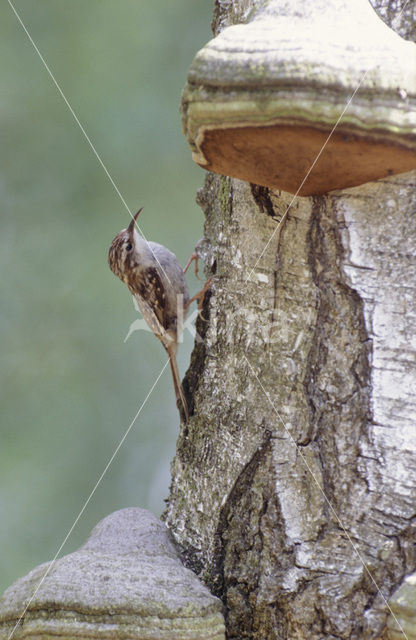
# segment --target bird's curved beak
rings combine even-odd
[[[142,206],[132,219],[129,225],[127,230],[129,234],[131,241],[134,239],[134,234],[135,224],[139,215],[141,212],[143,208]]]

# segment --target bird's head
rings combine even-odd
[[[124,282],[127,283],[128,279],[128,275],[131,270],[137,263],[136,248],[138,234],[135,230],[135,224],[139,215],[144,207],[142,207],[132,219],[128,227],[120,231],[113,240],[110,247],[108,257],[108,261],[111,271]]]

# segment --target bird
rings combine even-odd
[[[141,207],[126,229],[122,229],[114,238],[109,249],[108,260],[110,269],[121,281],[125,283],[137,302],[144,319],[154,334],[161,342],[168,354],[176,399],[182,404],[186,422],[189,418],[189,412],[180,379],[176,356],[180,331],[190,302],[188,287],[183,270],[174,253],[161,244],[146,240],[136,229],[136,222],[143,208]]]

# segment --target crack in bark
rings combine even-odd
[[[266,187],[258,185],[251,183],[250,186],[252,195],[256,203],[259,208],[260,212],[265,213],[274,219],[277,217],[274,208],[272,200],[270,196],[270,190]]]
[[[223,599],[226,592],[224,569],[225,556],[227,549],[227,544],[225,540],[224,535],[228,528],[230,519],[237,505],[241,503],[242,498],[246,492],[250,490],[257,470],[265,461],[266,456],[270,453],[270,442],[272,434],[266,429],[263,442],[253,454],[238,476],[230,493],[221,509],[215,536],[215,554],[216,562],[213,566],[207,582],[214,594]]]

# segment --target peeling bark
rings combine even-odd
[[[295,199],[282,226],[278,226],[293,196],[209,173],[198,198],[206,216],[205,247],[207,268],[216,274],[197,329],[202,339],[197,342],[183,386],[190,399],[191,419],[181,430],[172,470],[172,485],[165,517],[182,549],[184,559],[223,600],[227,608],[227,638],[232,639],[352,639],[381,637],[386,623],[386,600],[407,574],[416,569],[416,431],[415,427],[416,381],[416,176],[411,173],[324,196]],[[224,25],[248,4],[217,2],[215,25]]]

